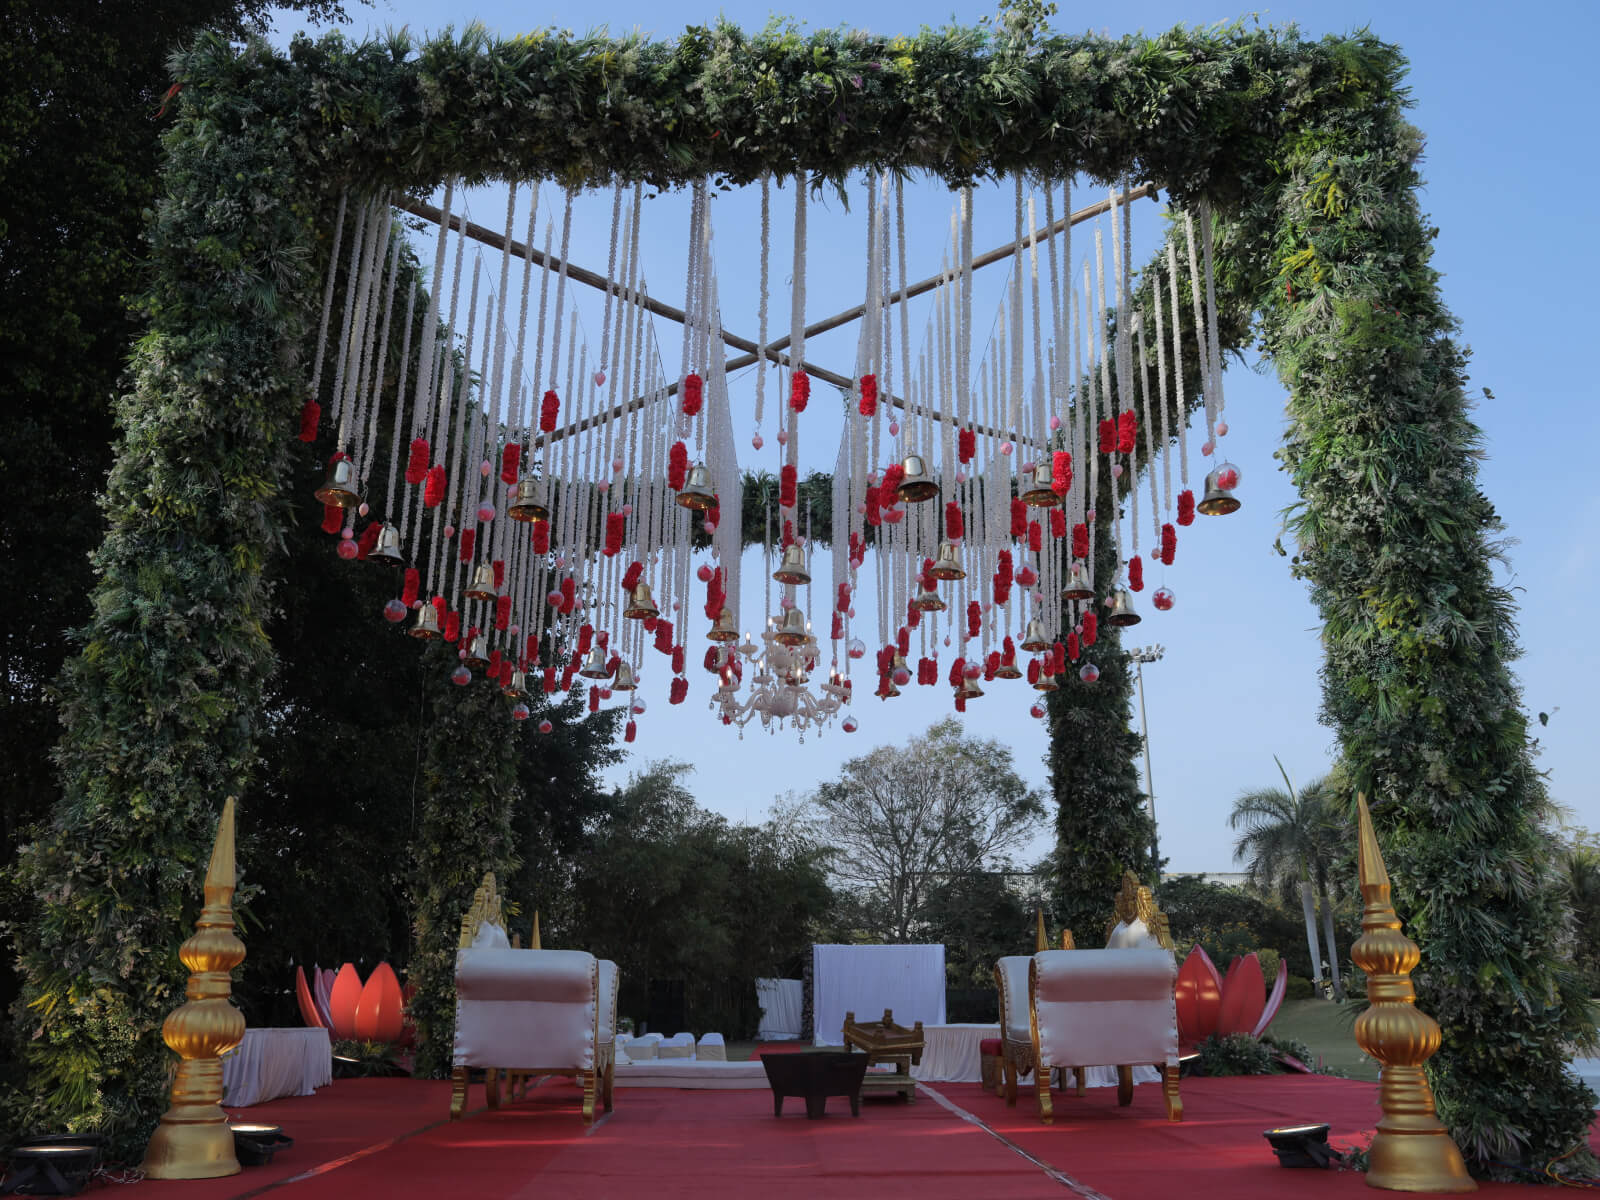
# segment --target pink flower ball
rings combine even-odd
[[[1005,456],[1009,456],[1013,453],[1014,447],[1012,441],[1003,441],[999,448],[1001,454]]]
[[[593,376],[594,382],[596,386],[604,386],[607,377],[604,370],[596,370]]]
[[[601,479],[596,485],[596,490],[601,493],[605,493],[609,490],[610,484],[609,480]]]
[[[1204,456],[1209,456],[1213,454],[1215,448],[1214,444],[1210,439],[1201,444],[1200,452]]]
[[[625,518],[631,516],[634,511],[634,506],[630,503],[621,506],[618,513]]]
[[[386,620],[392,623],[403,621],[407,610],[405,605],[397,598],[388,601],[383,610],[383,615]]]
[[[709,565],[703,564],[697,569],[696,576],[702,582],[709,582],[713,575],[713,570]]]
[[[900,428],[898,421],[891,421],[888,427],[888,432],[891,437],[899,436]]]
[[[479,505],[476,515],[479,522],[484,523],[488,523],[493,521],[496,515],[496,509],[493,504],[486,502]]]
[[[458,686],[465,686],[471,681],[471,672],[466,666],[462,665],[457,667],[450,676],[451,682]]]
[[[1085,522],[1092,524],[1097,519],[1097,513],[1095,509],[1091,508],[1085,512]]]
[[[370,511],[369,506],[366,502],[362,502],[358,507],[357,511],[360,516],[364,517],[368,516]]]
[[[794,607],[794,601],[792,597],[785,595],[780,598],[780,607],[786,611]]]
[[[751,442],[753,449],[758,451],[762,449],[764,445],[764,440],[761,434],[757,433],[752,436]]]
[[[1054,432],[1060,430],[1062,423],[1061,418],[1057,415],[1052,415],[1049,420],[1048,424],[1050,431]]]
[[[1035,468],[1035,464],[1031,459],[1020,463],[1018,469],[1022,473],[1031,473]]]
[[[446,524],[443,529],[443,536],[447,539],[452,538],[455,533],[455,527],[451,524]]]
[[[955,481],[958,485],[967,481],[967,474],[965,470],[957,470],[955,477]]]
[[[612,460],[612,469],[613,473],[621,472],[624,465],[624,461],[622,457],[618,456]]]
[[[1124,473],[1124,469],[1121,464],[1113,464],[1111,467],[1111,474],[1114,479],[1120,479]]]
[[[786,430],[780,430],[777,434],[777,440],[779,445],[782,446],[786,445],[788,441],[788,434]]]
[[[340,558],[346,560],[351,560],[357,557],[359,550],[357,543],[352,540],[346,539],[340,541],[337,547],[337,553]]]
[[[1219,421],[1216,426],[1215,431],[1218,437],[1227,436],[1229,430],[1229,425],[1224,421]]]
[[[492,468],[491,464],[487,458],[480,462],[479,467],[480,475],[486,478],[491,474]]]
[[[553,590],[547,593],[547,603],[552,607],[559,607],[563,601],[562,593],[558,590]]]

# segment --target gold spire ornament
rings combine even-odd
[[[162,1026],[163,1041],[181,1057],[171,1091],[171,1103],[147,1146],[141,1168],[147,1177],[165,1179],[208,1179],[239,1173],[233,1135],[220,1104],[223,1093],[223,1071],[220,1055],[240,1045],[246,1027],[243,1015],[231,1004],[231,971],[245,959],[246,949],[234,932],[232,897],[235,887],[235,799],[229,796],[224,805],[203,886],[205,904],[196,923],[196,932],[180,947],[179,958],[191,971],[186,990],[187,1002],[169,1015]]]
[[[1044,952],[1050,948],[1045,922],[1041,908],[1036,907],[1036,933],[1035,952]]]
[[[1435,1020],[1417,1009],[1410,974],[1420,961],[1419,946],[1402,932],[1401,923],[1390,901],[1391,887],[1364,795],[1358,795],[1358,871],[1363,902],[1362,935],[1351,948],[1352,960],[1367,974],[1369,1007],[1356,1018],[1354,1035],[1362,1050],[1381,1064],[1379,1103],[1383,1113],[1369,1151],[1368,1186],[1413,1192],[1463,1193],[1477,1190],[1458,1149],[1438,1116],[1422,1065],[1439,1049],[1442,1031]]]

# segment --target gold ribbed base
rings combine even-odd
[[[234,1136],[221,1109],[211,1104],[211,1116],[179,1117],[169,1110],[148,1144],[141,1169],[148,1178],[165,1179],[210,1179],[238,1174],[241,1168],[236,1156]]]

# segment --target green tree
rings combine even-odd
[[[842,765],[840,779],[819,785],[810,800],[824,840],[837,851],[830,867],[844,885],[870,894],[877,925],[872,934],[887,941],[906,942],[926,924],[928,892],[942,879],[996,867],[1007,853],[1024,845],[1043,819],[1042,798],[1017,775],[1010,749],[995,740],[972,737],[954,718],[945,718],[901,747],[879,747]]]
[[[1331,869],[1349,838],[1349,821],[1328,790],[1326,776],[1295,791],[1285,771],[1285,788],[1269,787],[1243,792],[1235,801],[1229,817],[1229,828],[1242,831],[1235,844],[1234,859],[1246,863],[1252,884],[1288,896],[1297,891],[1302,905],[1314,982],[1320,985],[1322,977],[1317,922],[1318,905],[1335,998],[1343,999],[1332,899],[1329,888]]]

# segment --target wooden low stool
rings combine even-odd
[[[848,1051],[861,1050],[867,1055],[867,1071],[862,1084],[862,1095],[885,1093],[898,1094],[909,1103],[915,1101],[915,1082],[910,1073],[911,1065],[919,1065],[924,1046],[923,1024],[918,1021],[909,1029],[894,1023],[891,1010],[886,1009],[880,1022],[856,1023],[853,1012],[847,1012],[843,1028],[843,1038]],[[895,1068],[892,1072],[871,1072],[870,1066],[886,1062]]]

